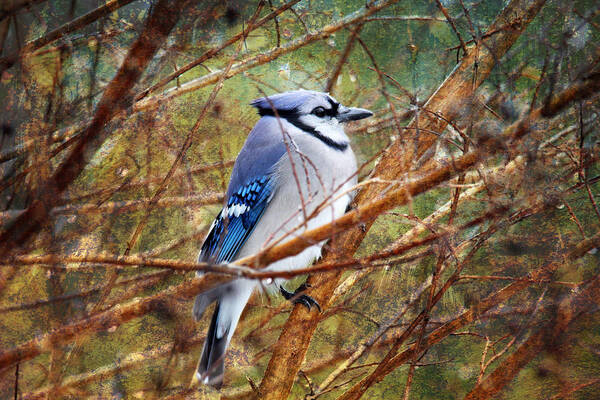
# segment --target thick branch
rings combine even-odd
[[[0,21],[4,20],[7,17],[14,15],[24,8],[27,8],[39,3],[46,1],[47,0],[16,0],[11,2],[2,2],[5,4],[0,4]]]
[[[117,214],[135,211],[145,208],[151,203],[152,199],[125,200],[110,202],[106,202],[100,205],[94,203],[59,206],[53,208],[50,212],[52,216],[69,214],[73,215],[106,214]],[[207,194],[163,198],[157,201],[155,205],[157,208],[176,207],[203,206],[222,203],[224,197],[224,193],[205,193]],[[9,210],[11,211],[0,212],[0,222],[7,221],[25,212],[25,210]]]
[[[137,368],[147,365],[152,360],[167,356],[173,352],[175,346],[178,351],[188,351],[193,347],[202,343],[205,338],[205,334],[197,334],[192,337],[178,343],[163,345],[144,352],[130,353],[122,359],[96,369],[92,371],[70,376],[64,379],[57,391],[63,391],[67,388],[72,387],[81,388],[92,383],[106,379],[125,371]],[[42,400],[47,398],[49,392],[56,389],[46,386],[33,392],[23,394],[22,400]]]
[[[503,389],[517,375],[520,370],[545,349],[552,348],[572,322],[584,312],[597,305],[597,295],[600,290],[600,274],[597,274],[593,279],[580,285],[572,290],[572,294],[560,302],[555,317],[541,327],[538,331],[533,334],[523,343],[486,378],[468,393],[464,400],[483,400],[491,397]],[[600,234],[596,234],[593,238],[578,246],[569,254],[569,259],[573,260],[584,255],[583,249],[589,250],[600,245]]]
[[[548,279],[555,270],[560,266],[559,263],[551,263],[535,270],[530,273],[527,279],[514,282],[497,292],[480,301],[458,317],[433,331],[424,339],[421,348],[428,348],[438,343],[452,333],[468,325],[479,318],[486,312],[499,304],[504,303],[511,297],[536,282]],[[401,365],[409,361],[415,356],[416,346],[413,344],[406,350],[393,357],[386,362],[379,365],[370,375],[359,382],[348,391],[341,396],[339,400],[359,399],[369,387],[381,381],[388,374]],[[568,253],[568,259],[572,261],[581,256],[577,246]],[[592,245],[590,242],[586,247],[589,249]],[[600,283],[598,279],[596,284]]]
[[[0,72],[11,67],[19,58],[40,48],[66,35],[79,29],[109,14],[130,3],[135,0],[109,0],[106,4],[75,19],[61,26],[39,38],[26,43],[19,52],[6,57],[0,60]]]
[[[12,349],[0,352],[0,373],[9,367],[23,361],[31,359],[44,352],[49,350],[58,345],[63,345],[71,342],[73,338],[91,334],[109,329],[120,325],[135,318],[142,316],[161,306],[162,301],[170,297],[174,297],[191,299],[196,295],[228,280],[226,277],[213,275],[189,281],[163,291],[157,294],[119,306],[68,325],[63,326],[49,333],[44,334]]]
[[[375,371],[355,385],[340,398],[344,400],[357,399],[371,386],[379,382],[388,374],[396,368],[414,357],[414,350],[411,346],[411,348],[381,363]],[[563,106],[554,108],[554,113],[556,113],[563,109],[567,99],[576,99],[584,94],[589,95],[595,94],[595,91],[591,91],[589,87],[595,87],[596,91],[600,89],[596,80],[585,79],[580,82],[575,83],[556,96],[552,98],[551,103],[560,104]],[[530,131],[532,125],[541,118],[542,114],[541,108],[538,108],[509,127],[505,130],[503,136],[507,142],[521,137]],[[574,260],[600,244],[600,237],[597,235],[580,243],[572,249],[568,257],[570,260]],[[543,271],[539,271],[531,277],[534,281],[540,279],[537,275]],[[465,321],[469,323],[474,320],[469,316]],[[437,337],[432,334],[428,338],[428,342],[433,337]],[[441,338],[434,340],[431,344],[437,343]],[[461,321],[460,326],[465,326]],[[546,114],[553,117],[554,114]],[[555,265],[549,267],[555,269]],[[527,284],[524,280],[522,283]]]
[[[131,102],[130,91],[133,87],[158,49],[163,43],[178,19],[180,14],[189,0],[158,0],[149,17],[144,30],[133,45],[116,75],[108,86],[97,107],[92,121],[82,134],[80,140],[42,189],[43,196],[33,201],[27,211],[19,217],[11,227],[0,235],[0,256],[18,248],[28,241],[31,236],[44,226],[51,209],[56,205],[65,189],[77,178],[93,155],[109,136],[109,132],[104,129],[105,125],[118,113],[128,107]]]
[[[513,0],[504,10],[489,29],[493,29],[508,22],[516,29],[504,31],[486,41],[486,46],[478,52],[473,51],[462,59],[461,63],[431,97],[424,108],[450,118],[456,107],[470,97],[475,89],[486,79],[497,60],[505,54],[544,4],[544,0],[527,1],[523,0]],[[288,396],[306,353],[310,340],[319,320],[299,307],[295,307],[284,327],[269,363],[260,387],[260,395],[269,399],[283,399]],[[405,146],[406,141],[400,140],[395,142],[379,162],[373,176],[387,180],[392,180],[408,171],[414,157],[423,154],[434,142],[436,136],[423,134],[418,135],[418,130],[406,130],[408,134],[417,133],[411,146]],[[354,229],[331,241],[331,246],[334,250],[323,261],[333,261],[353,255],[366,233],[359,229]],[[339,272],[320,275],[309,282],[316,288],[309,293],[326,308],[340,276]],[[411,122],[410,128],[420,127],[439,132],[443,131],[447,121],[433,117],[428,113],[419,113],[418,119]],[[361,192],[356,201],[360,206],[379,196],[382,190],[380,185],[372,185]],[[472,70],[476,62],[479,67],[476,79],[472,80]]]

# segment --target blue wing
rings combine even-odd
[[[264,175],[259,177],[248,180],[229,196],[227,204],[221,211],[215,220],[211,229],[202,247],[199,258],[200,262],[209,261],[219,263],[232,261],[251,233],[264,212],[272,196],[274,188],[274,181],[270,176]]]

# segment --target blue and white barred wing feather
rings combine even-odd
[[[268,205],[274,193],[274,180],[268,174],[248,180],[230,194],[227,203],[215,220],[211,229],[202,247],[199,257],[200,261],[219,263],[229,262],[234,259],[256,226]],[[238,298],[234,290],[229,290],[217,287],[196,297],[193,313],[196,319],[200,319],[206,308],[215,300],[216,305],[207,334],[203,349],[197,368],[196,377],[204,383],[219,387],[222,383],[224,367],[223,362],[226,347],[249,295]]]
[[[248,137],[245,144],[237,158],[232,173],[226,196],[227,203],[213,223],[209,233],[202,246],[199,256],[199,262],[223,263],[233,261],[246,242],[259,222],[275,193],[277,185],[274,168],[286,151],[285,145],[279,139],[282,134],[270,128],[270,123],[263,118],[256,125]],[[196,319],[200,319],[205,310],[212,302],[222,299],[225,288],[218,287],[196,296],[193,313]]]
[[[227,203],[215,220],[198,256],[201,262],[222,263],[234,261],[259,223],[277,190],[278,184],[275,168],[282,156],[287,152],[279,126],[274,118],[261,118],[249,135],[234,165],[227,193]],[[192,314],[199,320],[210,303],[217,302],[215,307],[195,376],[203,383],[218,387],[222,384],[224,367],[223,363],[225,351],[245,306],[254,288],[254,282],[243,280],[236,280],[197,295]]]
[[[199,261],[204,262],[224,263],[232,261],[251,233],[264,212],[274,192],[274,186],[273,179],[266,174],[249,180],[230,195],[227,204],[217,216],[200,252]]]

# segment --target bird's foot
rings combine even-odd
[[[321,308],[318,302],[312,297],[308,295],[302,293],[311,285],[303,282],[294,292],[290,292],[286,290],[283,286],[279,285],[280,292],[285,299],[291,301],[295,304],[302,304],[310,311],[313,305],[321,312]]]

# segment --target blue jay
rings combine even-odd
[[[352,198],[352,188],[356,183],[357,162],[341,123],[367,118],[373,114],[368,110],[343,106],[326,93],[302,90],[260,98],[251,102],[261,117],[249,135],[235,162],[226,195],[226,204],[214,221],[200,251],[199,262],[226,263],[257,253],[266,246],[280,240],[284,241],[305,231],[327,224],[344,213]],[[216,301],[214,311],[195,376],[200,382],[219,388],[223,383],[224,354],[247,302],[258,282],[250,279],[238,279],[198,295],[193,308],[194,317],[199,320],[208,306]],[[272,263],[265,268],[274,271],[305,268],[320,256],[324,241],[307,248],[298,254]],[[311,297],[301,293],[307,286],[303,285],[292,293],[284,289],[277,278],[267,286],[278,287],[285,298],[304,305],[310,310],[312,305],[319,306]]]

